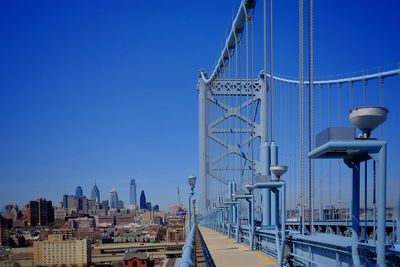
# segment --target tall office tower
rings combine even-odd
[[[63,207],[69,209],[73,209],[78,210],[79,208],[79,197],[77,197],[74,195],[64,195],[63,198]]]
[[[27,210],[27,215],[28,225],[33,226],[33,227],[38,225],[43,226],[49,225],[50,223],[54,222],[54,209],[51,201],[46,201],[46,199],[39,199],[35,201],[30,201]]]
[[[78,186],[76,189],[76,191],[75,196],[78,197],[82,197],[83,195],[83,190],[81,186]]]
[[[130,203],[131,205],[135,205],[135,206],[137,205],[137,201],[136,186],[135,179],[131,179],[130,186]]]
[[[100,203],[100,193],[98,188],[96,184],[93,187],[93,188],[91,192],[91,199],[96,201],[96,206],[100,205],[101,201]]]
[[[103,200],[101,203],[100,208],[104,210],[107,210],[108,211],[110,207],[109,206],[109,201],[107,200]]]
[[[118,203],[118,209],[125,209],[124,205],[125,205],[123,201],[121,200],[119,200]]]
[[[118,194],[115,188],[113,188],[110,193],[110,208],[113,209],[118,209],[118,205],[119,201],[118,198]]]
[[[152,211],[152,206],[151,202],[146,202],[146,208],[148,211]]]
[[[3,245],[8,245],[9,234],[10,222],[11,221],[12,223],[12,221],[7,219],[0,214],[0,246]]]
[[[140,209],[145,209],[147,208],[146,203],[147,205],[146,198],[144,191],[142,189],[140,197]]]
[[[37,201],[30,201],[27,208],[27,221],[28,225],[33,227],[37,225],[38,223],[38,205]]]

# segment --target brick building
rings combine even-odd
[[[124,255],[123,260],[123,266],[126,267],[145,267],[150,266],[150,262],[151,263],[147,254],[148,253],[143,252],[139,252],[136,250],[130,249],[132,250],[128,250]]]

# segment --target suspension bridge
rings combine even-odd
[[[394,136],[385,133],[396,129],[391,121],[385,122],[387,118],[399,116],[399,107],[385,100],[399,84],[400,67],[332,79],[314,79],[313,1],[299,1],[299,75],[297,79],[282,77],[274,73],[273,12],[272,0],[263,2],[263,37],[256,38],[254,31],[256,0],[244,0],[240,4],[218,61],[210,74],[200,70],[197,89],[199,100],[199,189],[196,198],[199,206],[198,213],[189,217],[187,240],[178,266],[264,266],[268,265],[309,266],[398,266],[400,262],[400,196],[387,196],[387,186],[394,173],[388,154],[394,156],[389,148],[397,142]],[[263,41],[263,66],[261,70],[255,70],[255,42]]]

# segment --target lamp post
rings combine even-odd
[[[193,209],[193,225],[195,228],[196,224],[196,204],[195,206],[196,202],[196,199],[192,199]]]
[[[192,229],[191,217],[191,206],[192,198],[194,195],[194,190],[196,182],[196,176],[191,175],[188,177],[188,181],[191,191],[189,197],[189,205],[188,209],[189,215],[188,217],[189,231]]]

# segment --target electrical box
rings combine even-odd
[[[335,140],[355,140],[355,128],[353,127],[329,127],[324,130],[318,134],[317,133],[316,140],[316,147],[318,147],[330,141]]]

